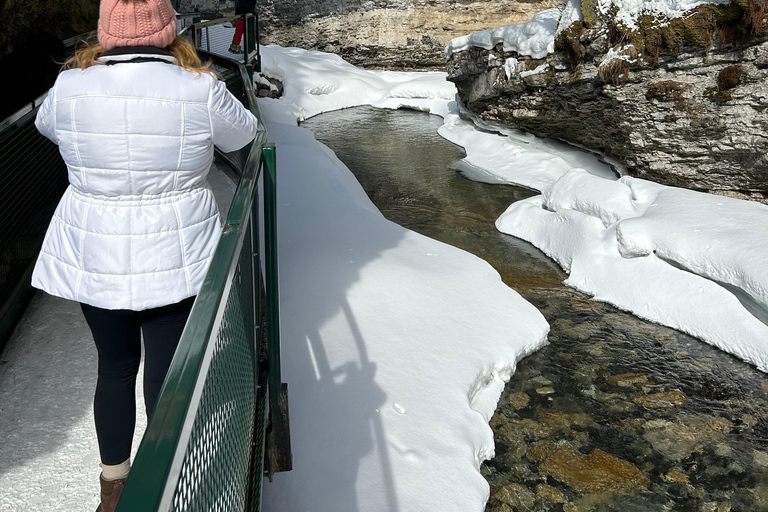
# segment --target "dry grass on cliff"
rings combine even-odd
[[[610,19],[607,23],[609,43],[613,46],[632,44],[647,63],[656,64],[663,53],[679,54],[687,47],[710,49],[714,44],[731,45],[735,48],[742,48],[760,36],[768,36],[768,24],[766,17],[768,10],[768,0],[733,0],[728,4],[717,5],[706,4],[696,7],[681,17],[670,20],[660,20],[647,14],[638,18],[638,29],[630,29]],[[594,0],[582,0],[583,23],[577,22],[559,34],[556,40],[556,49],[565,53],[573,69],[577,68],[588,56],[585,40],[589,40],[590,28],[599,25]],[[625,75],[625,65],[613,64],[601,74],[604,81],[615,83],[618,76]]]
[[[739,48],[744,47],[757,37],[767,33],[766,16],[768,9],[768,0],[734,0],[730,3],[723,5],[704,4],[690,11],[684,16],[663,23],[651,16],[641,16],[638,20],[638,30],[628,30],[619,24],[611,23],[609,27],[609,38],[614,45],[630,41],[651,64],[657,62],[662,53],[680,54],[686,47],[711,48],[714,42]]]

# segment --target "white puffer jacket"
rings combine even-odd
[[[226,152],[244,147],[256,135],[257,119],[213,76],[185,71],[169,56],[150,56],[167,62],[124,62],[62,72],[37,114],[36,124],[41,133],[56,143],[68,168],[69,184],[49,226],[32,278],[32,285],[54,295],[107,309],[141,310],[175,303],[198,293],[221,232],[220,215],[206,177],[212,163],[214,144]],[[148,55],[123,55],[101,58],[105,62],[125,61]]]

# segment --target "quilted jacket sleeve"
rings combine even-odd
[[[55,101],[55,86],[49,90],[46,98],[40,107],[36,116],[35,125],[39,132],[58,145],[58,140],[56,136],[55,127],[55,112],[56,108]]]
[[[223,151],[228,152],[238,150],[253,140],[257,132],[258,121],[255,116],[248,110],[228,91],[224,82],[216,80],[213,85],[209,100],[209,108],[213,143]]]

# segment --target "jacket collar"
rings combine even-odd
[[[126,46],[124,47],[117,47],[102,53],[97,60],[106,64],[110,63],[133,62],[162,61],[161,62],[175,63],[177,61],[168,50],[152,46]]]

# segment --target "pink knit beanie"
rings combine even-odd
[[[154,46],[163,48],[169,45],[176,36],[176,23],[175,12],[169,0],[101,0],[98,24],[98,40],[102,47],[107,50],[123,46]]]

